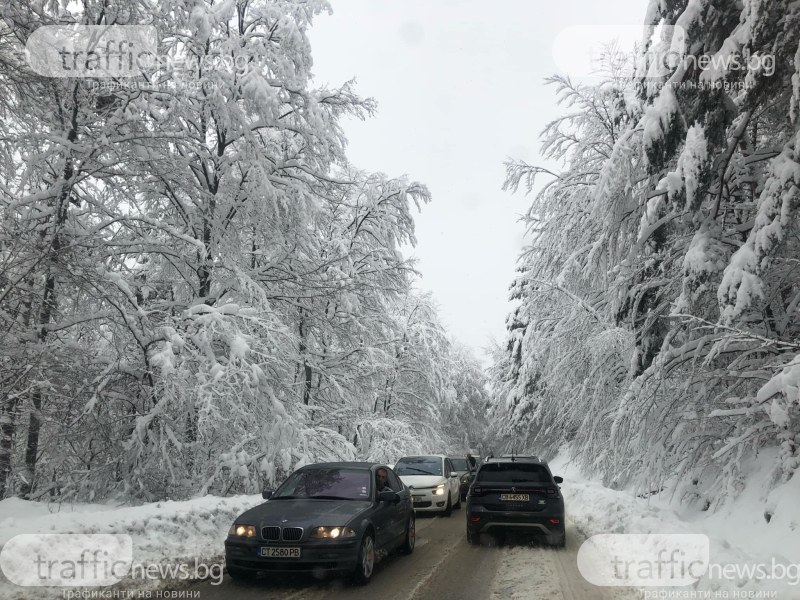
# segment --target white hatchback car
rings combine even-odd
[[[455,469],[449,458],[443,455],[429,455],[427,456],[410,456],[401,458],[394,466],[394,470],[406,486],[410,488],[412,495],[413,507],[415,511],[438,512],[449,517],[454,508],[459,508],[461,504],[459,489],[460,481]]]

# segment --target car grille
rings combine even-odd
[[[299,541],[302,537],[304,529],[300,527],[290,527],[282,528],[278,526],[264,526],[261,531],[263,539],[270,541]]]
[[[272,541],[276,541],[280,539],[281,528],[276,526],[266,526],[262,528],[262,537],[266,540]]]
[[[295,527],[287,527],[283,529],[282,538],[285,541],[298,541],[301,539],[303,532],[303,528]]]

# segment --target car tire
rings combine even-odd
[[[480,545],[480,533],[478,532],[473,533],[468,528],[466,534],[467,542],[471,545]]]
[[[415,516],[413,511],[408,521],[404,541],[400,548],[400,553],[407,556],[413,552],[415,545],[416,532],[415,527]]]
[[[495,529],[490,531],[490,546],[504,546],[506,543],[507,535],[505,530],[500,529],[500,530]]]
[[[238,581],[243,581],[250,580],[254,579],[256,574],[252,571],[239,569],[235,567],[227,567],[226,570],[231,579]]]
[[[359,549],[358,556],[358,560],[352,578],[354,582],[360,585],[365,585],[369,583],[372,577],[374,571],[376,550],[375,552],[374,538],[371,533],[367,532],[362,539]]]
[[[561,532],[563,533],[548,535],[546,537],[546,541],[549,546],[560,548],[564,548],[566,544],[566,537],[565,532]]]
[[[450,496],[448,493],[448,498],[446,506],[442,514],[446,517],[450,517],[452,514],[453,509]]]

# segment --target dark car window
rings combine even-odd
[[[296,471],[283,483],[273,495],[271,499],[308,498],[337,498],[357,500],[369,499],[371,485],[371,476],[370,471],[363,469],[329,468],[314,468]]]
[[[442,475],[442,458],[431,456],[421,456],[419,457],[410,457],[402,458],[395,466],[395,472],[399,475],[403,476],[422,475]]]
[[[549,473],[546,468],[540,465],[519,463],[487,463],[481,467],[477,474],[476,481],[480,482],[517,483],[552,483]]]
[[[454,470],[459,471],[470,471],[469,466],[466,459],[460,459],[456,458],[454,459],[450,459],[454,468]]]

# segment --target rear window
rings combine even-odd
[[[516,463],[489,463],[482,466],[477,475],[476,480],[480,482],[517,483],[552,483],[549,473],[543,466],[534,464]]]

